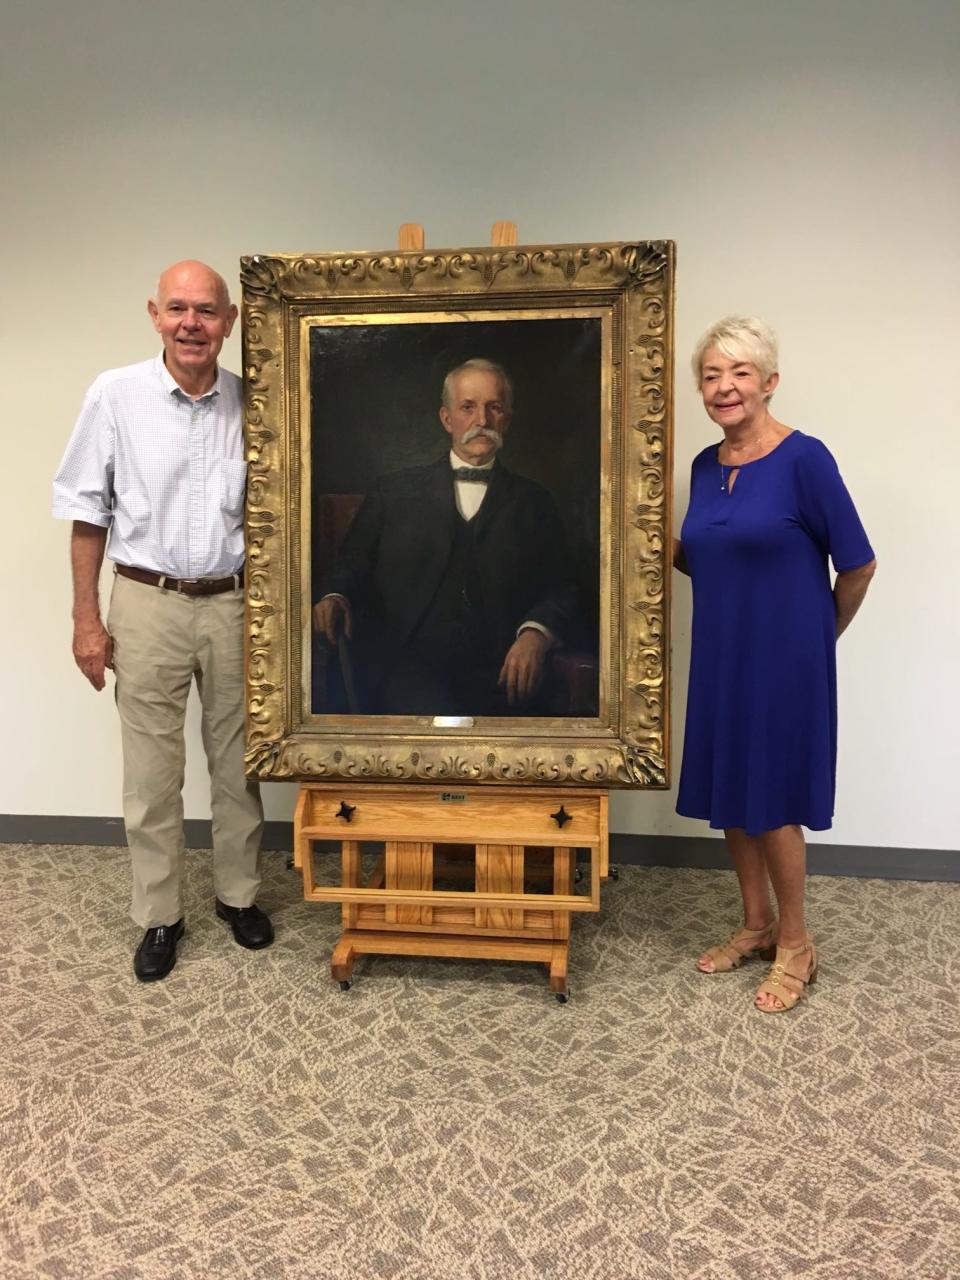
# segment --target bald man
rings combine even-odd
[[[151,360],[102,373],[90,387],[52,488],[54,517],[72,521],[73,651],[77,666],[96,691],[105,687],[107,667],[114,671],[122,737],[124,817],[132,865],[132,918],[145,932],[134,957],[134,973],[142,982],[164,978],[174,967],[184,926],[182,897],[184,721],[190,685],[196,678],[202,709],[202,734],[211,780],[215,909],[244,948],[261,949],[274,941],[270,920],[254,903],[260,883],[260,841],[263,819],[258,787],[245,779],[243,760],[243,513],[246,473],[242,435],[241,379],[217,366],[220,351],[238,316],[223,278],[203,263],[184,260],[165,270],[146,308],[162,342],[162,352]],[[106,626],[101,618],[98,583],[104,553],[113,561],[115,574]]]

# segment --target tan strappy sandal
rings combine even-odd
[[[756,931],[742,928],[734,933],[728,942],[710,948],[702,954],[713,959],[714,967],[711,971],[700,968],[698,956],[697,966],[698,971],[708,976],[713,974],[729,972],[739,967],[743,962],[756,956],[768,961],[775,957],[775,947],[776,921],[772,921],[769,925]],[[750,943],[746,950],[737,944]]]
[[[808,937],[807,942],[800,948],[789,948],[777,947],[775,959],[767,978],[758,988],[755,994],[755,1007],[766,1013],[776,1013],[791,1010],[807,993],[807,988],[817,980],[818,960],[813,940]],[[811,966],[806,977],[795,971],[798,966],[790,967],[796,958],[811,952]],[[756,997],[766,993],[781,1001],[782,1007],[756,1004]]]

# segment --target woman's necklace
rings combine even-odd
[[[730,482],[730,477],[741,468],[744,462],[754,460],[747,457],[738,463],[724,463],[719,461],[719,453],[726,441],[718,447],[718,461],[720,469],[720,488],[722,493],[727,493],[733,491]],[[760,446],[762,435],[762,431],[755,439],[740,446],[745,453]]]

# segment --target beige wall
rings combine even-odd
[[[960,842],[957,678],[960,448],[955,388],[960,329],[958,110],[960,6],[928,0],[681,0],[651,4],[626,0],[405,0],[293,0],[270,7],[251,0],[61,3],[15,5],[5,16],[0,103],[4,125],[3,347],[6,451],[3,664],[7,716],[0,812],[103,815],[119,812],[119,738],[110,694],[95,695],[71,666],[67,527],[49,518],[49,483],[87,384],[100,369],[142,358],[156,348],[143,305],[159,267],[186,254],[207,259],[234,281],[241,253],[391,246],[401,221],[422,220],[433,245],[485,243],[494,219],[515,218],[525,239],[539,242],[668,237],[678,242],[677,513],[685,507],[689,459],[714,436],[686,376],[685,354],[706,324],[731,309],[759,311],[780,329],[783,360],[778,416],[824,439],[837,455],[878,552],[881,567],[866,608],[840,646],[841,737],[837,823],[827,839],[856,845],[955,848]],[[620,831],[701,834],[704,826],[675,817],[673,794],[616,796],[612,824]],[[689,631],[689,588],[682,580],[675,590],[674,748],[679,760]],[[188,816],[208,814],[205,770],[194,718],[186,794]],[[269,787],[270,816],[290,813],[291,787]],[[239,342],[231,340],[225,363],[238,369]]]

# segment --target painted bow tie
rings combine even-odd
[[[453,468],[453,475],[457,481],[462,481],[482,483],[489,483],[493,473],[491,469],[477,468],[467,466],[461,467]]]

